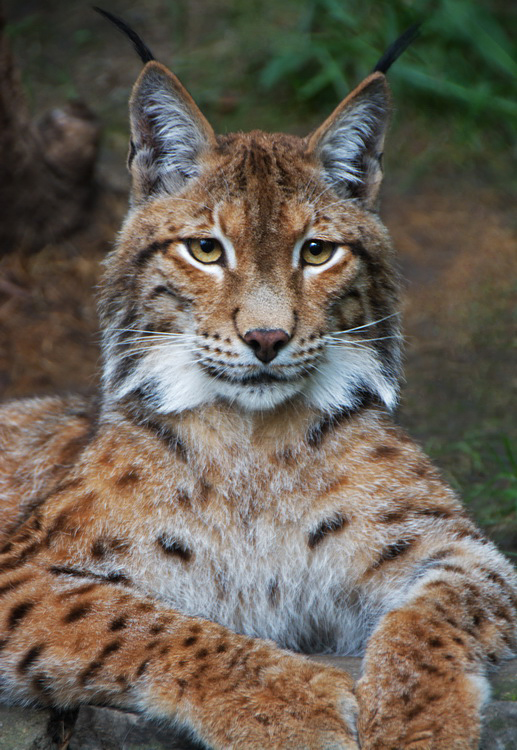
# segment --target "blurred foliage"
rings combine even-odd
[[[486,528],[505,522],[517,523],[517,444],[507,434],[497,434],[487,435],[477,431],[467,435],[460,441],[440,445],[435,441],[430,441],[427,446],[429,453],[439,461],[446,455],[449,466],[448,479],[475,514],[479,522]]]
[[[407,0],[377,0],[375,4],[357,0],[313,0],[305,3],[297,24],[286,33],[275,35],[271,58],[262,71],[260,81],[266,89],[289,86],[295,97],[311,108],[335,103],[372,69],[381,52],[406,28],[416,22],[422,22],[419,37],[395,64],[389,75],[398,108],[404,112],[403,118],[416,118],[425,126],[432,126],[442,139],[444,125],[461,160],[474,154],[486,154],[487,150],[498,150],[505,153],[505,158],[517,153],[515,134],[517,123],[517,103],[514,96],[517,78],[516,43],[506,32],[517,19],[515,4],[501,2],[497,11],[492,11],[486,3],[469,0],[441,0],[418,2]]]
[[[407,175],[409,163],[417,173],[435,167],[487,168],[511,179],[516,170],[509,165],[517,153],[515,83],[517,79],[516,44],[509,32],[517,21],[517,4],[510,0],[283,0],[147,0],[144,4],[130,0],[110,0],[109,9],[125,18],[141,34],[162,61],[178,73],[219,131],[258,127],[307,133],[369,72],[385,49],[411,24],[422,21],[421,34],[388,73],[396,106],[393,132],[398,134],[387,153],[390,170],[401,162]],[[108,102],[105,90],[95,89],[95,78],[115,77],[108,61],[109,73],[101,71],[100,60],[131,55],[130,45],[87,7],[73,0],[49,0],[34,11],[34,3],[12,0],[9,32],[26,61],[23,75],[33,99],[45,80],[61,94],[74,94],[71,76],[75,77],[78,96],[87,89],[92,106],[98,106],[110,127],[122,127],[124,117],[107,108],[125,101],[133,78],[129,70],[122,92],[112,85]],[[86,86],[74,67],[75,58],[94,75],[93,86]]]

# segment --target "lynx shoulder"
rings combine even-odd
[[[510,564],[476,528],[420,449],[392,422],[389,413],[397,401],[400,366],[398,288],[390,239],[376,212],[383,146],[390,106],[384,63],[355,89],[315,132],[305,138],[260,132],[217,136],[177,78],[143,47],[147,61],[130,97],[132,194],[129,212],[107,264],[98,301],[103,337],[103,387],[96,409],[80,400],[51,398],[8,403],[0,412],[0,481],[3,545],[0,551],[0,688],[3,699],[66,706],[98,701],[186,726],[212,749],[277,749],[460,750],[478,747],[481,707],[488,693],[487,668],[511,654],[515,644],[516,579]],[[356,687],[345,673],[308,661],[301,653],[364,654],[363,674]]]

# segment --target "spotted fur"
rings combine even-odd
[[[186,726],[211,748],[358,749],[466,750],[478,746],[481,707],[487,695],[486,668],[510,655],[515,645],[516,581],[511,567],[477,529],[419,448],[392,423],[389,413],[397,398],[400,357],[397,287],[389,238],[375,211],[390,98],[383,73],[374,72],[307,138],[258,132],[217,137],[177,79],[159,63],[150,60],[136,84],[131,100],[133,193],[131,207],[105,271],[99,300],[103,339],[103,386],[98,409],[75,398],[22,401],[5,405],[0,416],[2,523],[0,558],[0,689],[5,699],[60,707],[102,702]],[[348,675],[288,652],[364,654],[363,674],[354,692]],[[216,263],[206,263],[193,255],[193,240],[209,239],[223,250]],[[316,239],[333,250],[322,264],[306,262],[306,246]]]

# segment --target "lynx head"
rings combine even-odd
[[[396,403],[400,340],[396,312],[397,298],[389,238],[375,211],[381,176],[381,157],[389,110],[389,92],[383,72],[374,72],[359,85],[315,132],[305,138],[257,131],[217,136],[177,78],[162,65],[150,60],[136,82],[130,102],[131,142],[129,165],[132,177],[131,209],[120,234],[118,245],[107,261],[100,306],[104,335],[104,389],[108,404],[135,398],[143,407],[165,415],[224,400],[243,410],[268,410],[291,399],[328,413],[354,408],[371,396],[391,408]]]

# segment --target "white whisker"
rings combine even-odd
[[[395,316],[398,316],[402,313],[398,312],[395,312],[382,318],[356,327],[343,330],[339,331],[332,332],[332,335],[343,334],[352,332],[375,325],[391,318]]]

